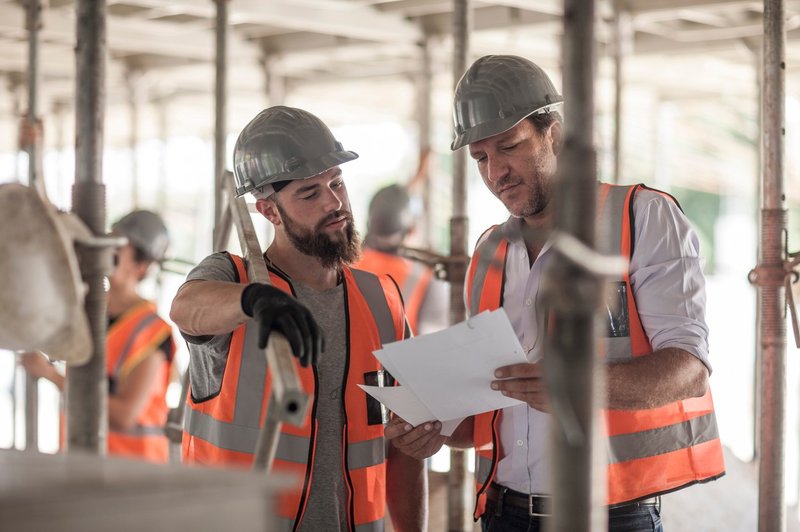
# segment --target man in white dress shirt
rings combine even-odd
[[[546,310],[541,297],[542,274],[553,255],[546,231],[551,225],[553,183],[564,135],[561,116],[555,110],[563,101],[545,72],[526,58],[507,56],[482,56],[467,70],[457,86],[454,105],[456,137],[452,150],[467,146],[487,187],[510,211],[509,221],[486,230],[475,249],[464,291],[469,315],[503,306],[530,362],[497,369],[492,387],[527,404],[468,418],[448,441],[450,445],[476,447],[476,520],[481,518],[483,531],[539,531],[548,517],[551,489],[550,408],[543,376]],[[662,530],[659,495],[724,475],[724,466],[710,391],[704,280],[697,237],[674,198],[641,185],[617,186],[598,184],[598,218],[609,234],[608,252],[624,254],[631,260],[627,273],[613,282],[612,298],[607,302],[608,324],[602,347],[607,363],[606,433],[609,447],[608,476],[609,531]],[[414,457],[433,454],[444,441],[435,422],[412,427],[398,418],[385,431],[395,446]]]

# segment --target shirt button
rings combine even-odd
[[[516,442],[518,446],[522,446],[524,445],[524,441],[520,439],[521,440],[517,440],[517,442]]]
[[[529,306],[528,307],[532,306],[533,302],[534,301],[530,298],[529,298],[525,300],[525,306]]]

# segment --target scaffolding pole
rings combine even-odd
[[[617,184],[621,182],[623,171],[623,118],[624,66],[625,60],[630,54],[632,43],[632,37],[631,16],[622,0],[618,0],[614,3],[613,34],[614,102],[613,147],[613,183]]]
[[[467,456],[465,451],[458,449],[450,449],[450,472],[448,478],[448,531],[471,530],[472,524],[467,509],[471,507],[470,502],[472,492],[467,465]],[[466,215],[467,201],[467,150],[458,150],[453,153],[452,217],[450,221],[450,257],[462,257],[467,255],[468,219]],[[454,0],[453,13],[453,82],[455,87],[468,66],[470,44],[469,38],[472,27],[472,13],[470,0]],[[458,267],[451,270],[448,280],[451,284],[450,291],[450,322],[454,324],[465,320],[465,311],[462,295],[463,285],[466,272],[466,263],[460,263]]]
[[[102,182],[102,162],[105,96],[106,24],[106,5],[104,0],[79,0],[77,4],[76,89],[76,131],[75,180],[72,197],[73,211],[96,236],[105,234],[106,211],[104,186]],[[68,367],[66,385],[67,421],[67,450],[101,455],[106,454],[108,394],[105,341],[107,324],[106,301],[104,278],[110,267],[107,250],[98,246],[77,246],[82,278],[88,289],[85,301],[85,307],[93,341],[93,353],[88,363],[79,367]]]
[[[597,408],[603,367],[595,362],[595,324],[601,289],[600,278],[588,269],[591,257],[575,262],[559,251],[555,256],[545,279],[546,303],[552,310],[544,364],[548,388],[554,412],[551,437],[553,453],[553,514],[550,531],[571,532],[604,530],[607,522],[604,506],[604,480],[598,454]],[[595,246],[596,177],[596,153],[593,143],[594,118],[595,24],[595,2],[591,0],[564,0],[563,68],[566,135],[559,161],[559,175],[555,197],[555,231],[568,237],[573,237],[585,246],[588,255]]]
[[[419,50],[419,69],[416,81],[417,113],[417,118],[419,137],[418,141],[420,164],[428,164],[427,161],[423,162],[430,152],[431,146],[432,71],[431,50],[431,37],[426,37],[418,44]],[[427,249],[432,248],[432,227],[433,219],[430,199],[432,186],[428,167],[419,169],[424,173],[425,177],[422,183],[422,216],[423,220],[422,235],[423,239],[422,246]]]
[[[41,163],[41,135],[39,117],[39,92],[40,86],[39,35],[42,23],[42,3],[38,0],[27,0],[26,13],[26,22],[28,34],[28,65],[27,86],[28,108],[25,118],[25,149],[28,154],[28,186],[43,192],[44,188]],[[38,450],[38,378],[29,375],[26,371],[24,392],[26,449]]]
[[[213,241],[215,245],[219,240],[218,233],[221,229],[221,223],[223,196],[223,172],[225,167],[226,137],[227,126],[226,122],[227,110],[227,59],[228,21],[228,0],[213,0],[216,5],[216,45],[215,68],[216,73],[215,82],[215,121],[214,144],[214,220]]]
[[[787,212],[784,202],[784,171],[785,111],[784,107],[785,65],[785,0],[764,0],[763,83],[762,103],[763,123],[763,175],[761,219],[761,244],[756,275],[760,304],[760,319],[759,323],[761,372],[761,407],[759,435],[759,481],[758,532],[779,532],[786,529],[784,473],[786,358],[786,303],[784,259],[784,242],[787,219]]]
[[[127,91],[129,118],[128,145],[130,153],[131,175],[131,187],[132,209],[138,209],[140,205],[138,150],[139,139],[140,135],[140,112],[142,73],[138,68],[128,67],[125,76],[125,83]]]

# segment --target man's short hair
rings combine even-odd
[[[549,112],[529,115],[527,118],[534,126],[539,134],[542,135],[554,122],[563,123],[563,119],[558,111],[547,111]]]

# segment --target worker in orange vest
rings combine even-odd
[[[398,254],[400,248],[414,229],[415,214],[413,211],[411,198],[405,187],[395,184],[380,189],[372,198],[369,205],[367,229],[360,259],[354,267],[378,274],[388,274],[399,286],[402,294],[409,323],[414,334],[423,334],[443,329],[448,325],[449,285],[435,278],[433,269],[427,265],[404,258]]]
[[[465,298],[469,315],[503,306],[530,362],[497,368],[492,388],[524,404],[467,418],[449,441],[450,445],[476,447],[476,498],[474,518],[482,520],[483,531],[541,530],[550,512],[550,394],[545,384],[544,352],[547,310],[541,300],[543,273],[555,252],[545,234],[553,219],[551,195],[564,137],[562,120],[556,109],[563,100],[544,71],[524,57],[501,55],[481,57],[468,69],[457,85],[454,106],[456,136],[451,149],[468,148],[488,189],[506,206],[512,216],[507,221],[486,231],[476,246],[465,283]],[[674,198],[641,185],[617,186],[598,184],[598,223],[607,236],[604,252],[630,258],[629,268],[619,278],[610,280],[605,336],[598,346],[607,363],[605,430],[608,451],[607,478],[608,528],[611,532],[662,530],[659,495],[724,475],[723,456],[709,387],[708,330],[704,317],[705,291],[697,236]],[[385,432],[395,445],[417,457],[434,453],[444,440],[435,429],[413,428],[398,418]]]
[[[109,321],[106,340],[107,372],[109,385],[108,412],[109,418],[108,455],[142,459],[157,463],[166,463],[168,459],[168,441],[163,431],[167,416],[166,391],[170,381],[172,361],[175,349],[171,326],[157,315],[155,303],[142,298],[136,290],[153,265],[164,259],[169,241],[168,232],[160,216],[150,211],[138,210],[128,214],[112,225],[112,234],[128,237],[128,244],[117,249],[114,258],[114,268],[109,277],[108,303],[107,310]],[[21,363],[29,374],[52,381],[62,391],[66,378],[39,353],[24,353]]]
[[[343,148],[320,118],[302,109],[276,105],[261,112],[241,131],[234,149],[234,174],[238,196],[253,192],[256,209],[274,225],[275,237],[263,256],[272,284],[249,282],[243,258],[227,253],[213,253],[191,271],[172,304],[171,315],[189,344],[191,385],[184,426],[183,451],[184,463],[240,468],[251,467],[262,421],[269,406],[271,378],[263,352],[272,330],[285,335],[297,359],[296,368],[304,390],[314,399],[302,427],[283,423],[272,470],[293,473],[300,482],[279,497],[275,511],[280,530],[382,531],[387,508],[396,531],[422,530],[426,523],[427,489],[424,463],[386,445],[384,434],[387,411],[359,388],[359,384],[386,385],[386,375],[372,352],[384,344],[410,337],[399,291],[392,279],[349,267],[360,252],[360,240],[355,230],[341,166],[359,156]]]

